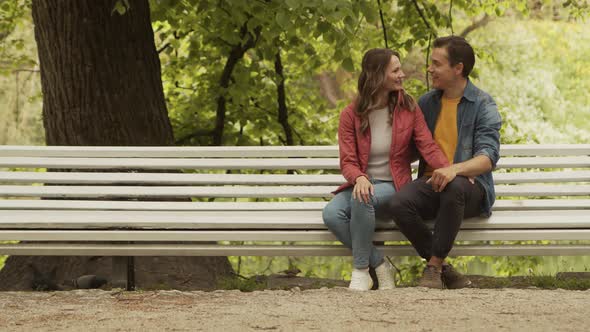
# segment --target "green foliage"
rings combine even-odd
[[[162,74],[167,103],[178,145],[210,145],[221,132],[219,120],[223,119],[223,136],[219,142],[226,145],[335,144],[339,111],[354,95],[354,83],[362,55],[367,49],[384,45],[376,1],[339,0],[327,1],[189,1],[152,0],[153,25],[163,67]],[[469,1],[400,0],[382,2],[389,45],[406,56],[427,59],[422,53],[427,49],[433,37],[461,31],[487,15],[497,17],[509,14],[528,15],[528,1],[483,1],[476,5]],[[340,71],[352,72],[340,84],[340,101],[327,100],[321,90],[319,76]],[[288,123],[279,121],[277,86],[285,83]],[[409,79],[407,88],[414,96],[424,93],[428,87],[420,74]],[[480,59],[490,58],[490,49],[477,47]],[[290,144],[286,139],[286,125],[294,132],[295,140]],[[278,73],[275,65],[279,56],[283,65],[283,77]],[[424,64],[416,63],[414,58],[411,62],[424,69]]]
[[[502,131],[502,143],[590,143],[590,125],[587,120],[590,116],[590,96],[587,92],[590,88],[589,74],[590,62],[586,56],[590,50],[590,38],[586,32],[590,27],[588,23],[533,21],[522,22],[511,19],[500,19],[489,24],[486,30],[475,31],[471,41],[487,50],[493,50],[494,57],[485,59],[477,65],[480,69],[479,85],[494,97],[505,122]]]
[[[132,8],[131,7],[128,0],[118,0],[115,4],[111,13],[111,14],[118,13],[118,15],[123,15],[128,11]]]
[[[14,69],[35,64],[26,52],[25,47],[25,41],[21,35],[17,35],[12,32],[16,31],[23,23],[27,22],[26,14],[28,14],[31,0],[3,0],[0,4],[0,75],[9,75]]]
[[[30,14],[30,0],[4,0],[0,5],[0,118],[4,119],[0,123],[0,144],[21,144],[26,145],[43,144],[44,138],[41,115],[41,88],[39,72],[36,66],[36,50]]]
[[[229,260],[234,270],[238,274],[248,277],[260,275],[280,274],[281,271],[294,267],[298,268],[302,271],[298,276],[325,278],[341,280],[350,278],[350,272],[352,268],[352,261],[350,257],[322,257],[318,256],[310,257],[266,257],[244,256],[231,256]]]
[[[266,288],[266,283],[264,279],[259,280],[255,277],[249,278],[243,278],[236,276],[232,276],[230,277],[226,277],[219,279],[217,285],[216,289],[231,290],[239,290],[243,292],[250,292],[258,290],[262,290]]]
[[[569,10],[570,16],[574,19],[585,19],[590,13],[590,3],[586,0],[564,0],[563,7]]]
[[[8,257],[7,255],[0,255],[0,271],[4,266],[5,262]]]
[[[569,278],[563,279],[550,275],[531,275],[527,277],[527,282],[536,287],[546,289],[555,289],[578,290],[585,290],[590,289],[590,279]]]
[[[360,9],[371,5],[367,2],[340,1],[270,1],[266,2],[188,1],[173,3],[162,1],[153,2],[154,31],[161,42],[164,87],[176,136],[182,144],[207,145],[211,143],[221,97],[226,103],[223,143],[230,145],[286,144],[283,128],[278,121],[277,96],[277,84],[285,82],[287,92],[286,103],[289,114],[289,124],[295,133],[297,144],[328,144],[334,142],[338,111],[334,111],[320,94],[318,82],[312,78],[327,70],[335,70],[341,64],[351,71],[357,62],[352,59],[351,49],[362,15]],[[280,77],[274,66],[279,55],[284,66],[284,77]]]

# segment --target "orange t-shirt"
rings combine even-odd
[[[442,103],[441,111],[438,117],[433,137],[435,141],[439,146],[447,158],[451,165],[453,162],[458,139],[457,124],[457,113],[458,105],[461,99],[461,97],[454,99],[450,99],[443,96],[441,101]],[[425,175],[428,176],[432,175],[433,169],[428,165],[425,171]]]

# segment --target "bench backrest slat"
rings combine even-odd
[[[334,145],[324,146],[234,146],[212,147],[104,147],[82,146],[0,146],[0,157],[101,157],[152,158],[236,158],[243,157],[254,158],[317,157],[338,157],[338,146]],[[590,155],[590,144],[544,144],[540,145],[534,144],[516,144],[514,145],[502,145],[500,152],[502,156],[557,156],[580,155]]]
[[[335,188],[331,186],[200,186],[196,187],[190,186],[75,186],[32,186],[6,185],[0,187],[0,196],[7,197],[84,197],[88,198],[97,197],[221,197],[253,197],[300,198],[309,197],[330,197],[332,192]],[[590,195],[590,185],[496,185],[495,190],[497,196],[583,196]]]
[[[0,171],[0,183],[37,183],[60,184],[133,184],[140,185],[144,184],[157,185],[332,185],[337,186],[345,182],[344,178],[337,174],[245,174],[195,173],[191,174],[157,173],[130,173],[78,172],[38,172]],[[529,172],[507,173],[494,173],[495,184],[520,183],[583,182],[590,182],[590,171],[556,171],[552,172]]]
[[[53,158],[21,157],[13,157],[9,158],[0,158],[0,168],[41,168],[76,169],[200,169],[214,170],[273,169],[280,170],[301,169],[339,169],[339,162],[337,158],[288,158],[266,159],[227,158],[223,159],[205,158],[166,159],[162,158]],[[590,155],[569,157],[508,157],[500,159],[497,165],[498,168],[585,168],[590,167]],[[415,169],[417,163],[412,165]]]

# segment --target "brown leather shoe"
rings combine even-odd
[[[422,277],[418,281],[418,286],[423,287],[439,289],[443,289],[442,275],[442,271],[438,270],[435,266],[428,265],[424,268]]]
[[[443,265],[442,270],[442,280],[446,288],[451,289],[459,289],[467,287],[471,285],[471,281],[464,275],[455,270],[452,265],[448,264],[449,265]]]

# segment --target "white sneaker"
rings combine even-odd
[[[349,287],[350,290],[361,291],[367,291],[371,289],[373,285],[373,282],[370,276],[368,269],[358,269],[354,268],[352,272],[351,281]]]
[[[375,268],[375,273],[377,277],[379,285],[378,290],[390,290],[395,288],[395,281],[393,268],[389,261],[385,260],[382,264]]]

